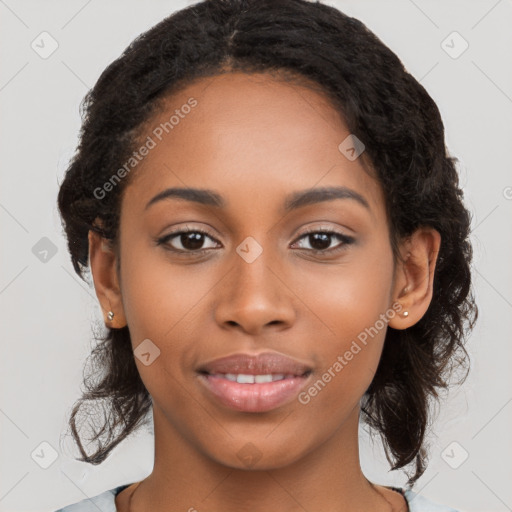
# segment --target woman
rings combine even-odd
[[[74,268],[82,278],[89,266],[108,332],[92,354],[97,371],[69,420],[84,461],[97,465],[153,412],[156,458],[152,473],[141,482],[126,484],[60,510],[74,512],[96,509],[127,512],[177,510],[227,512],[234,510],[436,511],[449,511],[414,492],[411,487],[426,469],[427,454],[423,446],[431,403],[448,384],[449,370],[465,358],[464,340],[476,317],[470,274],[469,215],[463,204],[453,157],[447,154],[440,112],[426,91],[405,69],[397,57],[361,23],[326,5],[299,0],[207,0],[177,12],[137,38],[105,71],[87,96],[80,144],[61,185],[58,202]],[[388,487],[370,482],[361,471],[358,448],[359,417],[381,434],[392,469],[409,469],[407,488]],[[75,418],[87,400],[106,400],[108,420],[94,438],[100,445],[92,455],[85,452]]]

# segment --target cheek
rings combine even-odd
[[[354,339],[367,328],[373,326],[390,307],[390,301],[393,277],[393,261],[390,248],[384,243],[379,245],[375,244],[372,249],[361,250],[350,255],[338,265],[303,265],[295,279],[294,291],[312,313],[311,318],[316,318],[321,334],[326,341],[331,340],[333,346],[341,350],[349,340]]]
[[[322,363],[312,386],[303,397],[303,403],[318,409],[318,413],[330,403],[331,407],[338,403],[340,415],[355,406],[370,384],[373,378],[378,365],[387,329],[387,323],[395,314],[389,302],[392,287],[393,265],[391,250],[383,243],[381,249],[375,248],[337,267],[328,268],[325,272],[302,273],[301,297],[305,297],[308,308],[315,313],[318,337],[314,345],[315,352],[319,355],[318,360]]]
[[[141,378],[149,392],[154,396],[158,396],[158,389],[181,388],[179,383],[190,377],[184,373],[197,365],[197,344],[190,341],[205,338],[198,333],[210,321],[206,316],[205,306],[211,293],[215,293],[215,285],[220,279],[207,265],[183,265],[171,264],[162,248],[148,247],[141,243],[133,243],[121,256],[122,265],[121,270],[123,305],[130,333],[133,348],[136,356],[145,346],[149,347],[151,364],[145,365],[137,356],[135,359]],[[176,401],[180,401],[179,394],[174,396]],[[153,350],[157,355],[153,360]]]
[[[180,328],[194,312],[201,299],[212,286],[213,278],[208,276],[207,272],[198,270],[194,265],[179,265],[173,264],[166,258],[165,249],[158,247],[148,247],[141,243],[132,246],[122,257],[123,304],[133,341],[153,336],[157,340],[162,340],[168,337],[172,338],[173,330]]]
[[[155,257],[161,248],[148,249],[135,244],[122,260],[123,303],[138,372],[155,405],[166,403],[166,413],[171,414],[176,411],[178,415],[173,421],[178,423],[180,414],[186,409],[190,398],[183,386],[184,378],[183,369],[189,367],[193,346],[189,343],[190,333],[185,332],[187,325],[197,319],[197,305],[207,290],[206,283],[190,285],[190,273],[168,263],[163,256]],[[147,358],[143,354],[150,354]]]

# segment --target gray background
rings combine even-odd
[[[0,46],[1,172],[0,203],[1,248],[0,271],[1,352],[0,365],[0,511],[50,511],[119,485],[142,479],[152,470],[153,448],[151,433],[142,431],[117,448],[107,461],[98,467],[74,461],[75,449],[63,436],[72,404],[79,397],[83,363],[91,348],[91,322],[103,320],[93,290],[75,276],[68,256],[55,203],[59,182],[76,145],[80,124],[79,103],[102,71],[135,37],[174,11],[192,3],[183,1],[56,1],[0,0]],[[512,511],[512,438],[511,333],[512,321],[511,227],[512,199],[511,149],[512,87],[512,2],[508,0],[470,0],[325,1],[360,19],[400,57],[409,71],[424,85],[442,111],[449,151],[460,160],[459,169],[473,220],[475,289],[481,316],[468,344],[473,370],[465,384],[449,392],[429,438],[431,454],[429,467],[415,489],[431,499],[467,511]],[[379,442],[372,444],[361,431],[361,454],[364,473],[376,483],[402,485],[406,479],[401,472],[389,473]],[[39,54],[52,48],[50,38],[39,35],[46,30],[59,45],[53,54],[44,59]],[[465,43],[451,32],[457,31],[470,47],[455,59]]]

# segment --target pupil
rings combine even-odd
[[[330,235],[326,233],[318,233],[310,235],[310,243],[313,248],[317,250],[322,250],[328,248],[330,244]],[[319,244],[317,243],[320,242]]]
[[[183,246],[187,249],[192,250],[196,250],[201,248],[203,244],[203,239],[204,235],[201,233],[187,233],[181,235],[181,242]]]

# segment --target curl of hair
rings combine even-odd
[[[81,103],[82,124],[77,151],[71,161],[59,191],[58,202],[74,269],[82,279],[88,266],[88,231],[94,230],[117,246],[121,198],[131,174],[100,199],[93,192],[102,187],[133,153],[143,129],[166,97],[196,80],[232,71],[269,73],[289,82],[310,87],[326,95],[342,116],[350,131],[365,144],[364,162],[369,163],[384,192],[393,250],[419,227],[433,226],[443,238],[435,272],[432,303],[423,318],[407,330],[388,329],[378,370],[362,401],[361,410],[366,423],[380,433],[392,469],[404,468],[414,461],[415,469],[407,484],[412,485],[425,470],[427,457],[423,444],[429,421],[429,402],[439,397],[439,390],[447,387],[454,368],[464,368],[469,358],[463,343],[478,314],[471,289],[470,215],[463,204],[454,158],[448,155],[444,139],[444,128],[438,108],[427,92],[404,68],[398,57],[359,21],[330,6],[305,0],[207,0],[176,12],[136,38],[117,59],[108,66]],[[100,464],[114,447],[139,426],[151,407],[151,399],[141,380],[134,361],[128,328],[110,329],[94,353],[97,377],[77,404],[69,422],[85,462]],[[86,455],[76,429],[75,415],[86,400],[108,400],[110,416],[94,440],[107,431],[108,439],[93,455]],[[124,427],[117,437],[111,433],[120,425]]]

